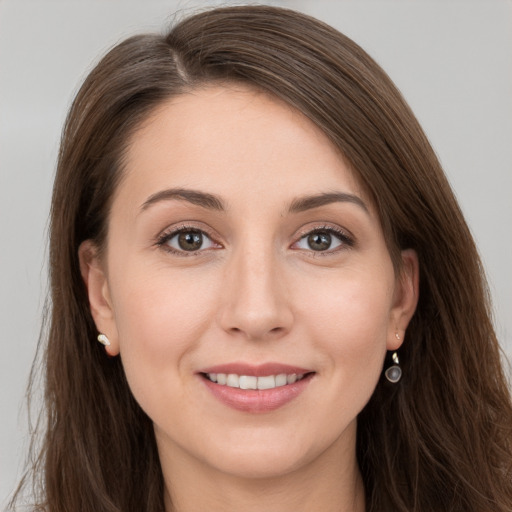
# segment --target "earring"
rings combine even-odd
[[[400,381],[402,375],[402,371],[399,365],[399,359],[396,351],[392,355],[392,359],[395,364],[389,367],[385,372],[385,376],[389,382],[394,384]]]
[[[100,334],[97,336],[97,340],[106,347],[111,345],[111,344],[108,338],[105,334]]]

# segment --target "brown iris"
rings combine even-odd
[[[195,251],[200,249],[203,243],[203,236],[201,232],[197,231],[183,231],[178,236],[178,244],[180,248],[185,251]]]
[[[331,245],[331,235],[324,233],[313,233],[308,236],[307,242],[310,248],[315,251],[323,251],[329,249]]]

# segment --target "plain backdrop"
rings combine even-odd
[[[146,31],[162,31],[173,20],[200,8],[221,3],[142,0],[0,0],[0,337],[0,508],[18,479],[28,441],[23,401],[26,383],[37,342],[46,289],[46,233],[50,196],[61,127],[74,93],[87,71],[106,49],[130,34]],[[266,3],[294,8],[321,18],[353,38],[383,66],[404,94],[419,119],[442,162],[478,244],[488,275],[495,306],[496,327],[505,352],[512,355],[512,50],[512,2],[503,0],[458,1],[394,0],[331,0],[291,0]]]

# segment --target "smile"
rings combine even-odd
[[[232,409],[247,413],[268,413],[278,409],[293,401],[307,389],[317,372],[303,368],[277,363],[268,363],[256,366],[243,363],[231,363],[203,369],[199,374],[208,391],[220,402]]]
[[[232,373],[228,374],[224,373],[208,373],[204,375],[212,382],[234,388],[249,390],[263,390],[272,389],[292,384],[302,379],[305,374],[301,374],[297,375],[296,373],[288,374],[282,374],[262,376],[240,375]]]

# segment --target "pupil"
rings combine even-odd
[[[329,249],[331,242],[331,235],[324,233],[314,233],[308,236],[308,243],[311,249],[317,251],[321,251]]]
[[[198,232],[190,231],[186,232],[179,233],[178,241],[179,245],[182,250],[188,251],[192,251],[200,249],[202,244],[202,234]]]

